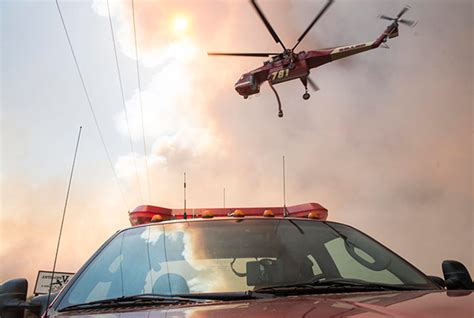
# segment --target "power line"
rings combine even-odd
[[[134,159],[134,163],[137,185],[138,183],[138,190],[142,201],[143,201],[143,197],[140,184],[138,170],[137,165],[137,161],[132,140],[130,127],[129,123],[128,114],[125,101],[123,85],[119,64],[118,59],[115,39],[113,26],[110,11],[109,0],[107,0],[107,5],[109,22],[110,26],[111,34],[113,45],[116,64],[118,77],[121,93],[122,103],[126,121],[127,126],[130,145],[131,151],[133,155]]]
[[[149,201],[151,200],[150,189],[150,184],[148,168],[148,159],[146,143],[145,134],[144,122],[143,111],[141,91],[141,86],[139,66],[138,51],[136,32],[135,14],[134,5],[134,0],[131,1],[132,6],[133,24],[135,46],[136,63],[137,75],[138,84],[139,102],[141,115],[142,127],[143,145],[145,157],[146,175],[147,179],[148,193],[148,197]]]
[[[75,64],[77,70],[80,78],[85,95],[91,112],[93,117],[94,121],[96,127],[105,152],[114,176],[116,182],[122,198],[123,202],[127,208],[130,208],[126,200],[123,192],[118,181],[118,178],[110,156],[108,149],[106,145],[99,125],[96,117],[95,112],[86,87],[76,56],[64,20],[58,1],[59,0],[55,0],[56,5],[61,19],[62,23],[68,42]]]

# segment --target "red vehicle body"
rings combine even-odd
[[[474,316],[474,295],[470,292],[457,291],[449,292],[396,292],[323,295],[310,295],[263,300],[241,301],[231,301],[211,304],[171,306],[165,307],[146,307],[120,310],[114,309],[103,309],[99,311],[88,311],[73,313],[60,314],[56,317],[70,317],[133,318],[239,318],[244,317],[267,318],[334,318],[345,317],[368,318],[381,317],[404,318],[470,318]]]
[[[370,317],[474,317],[474,285],[464,290],[448,290],[433,278],[427,276],[391,251],[358,230],[339,223],[327,221],[328,210],[316,202],[284,207],[173,209],[149,205],[141,205],[128,214],[132,227],[117,232],[92,256],[55,298],[44,317],[116,317],[171,318],[266,317],[270,318],[289,317],[301,318]],[[404,284],[400,285],[373,285],[378,279],[360,280],[348,279],[341,268],[337,271],[345,280],[343,285],[324,285],[333,283],[324,263],[335,255],[325,254],[334,240],[338,240],[349,251],[351,245],[373,258],[373,263],[366,263],[374,274],[392,267],[396,268],[400,277],[413,274],[423,281],[423,289]],[[303,283],[272,285],[256,281],[249,264],[261,264],[258,270],[266,273],[265,264],[269,262],[278,269],[278,258],[287,260],[300,255],[306,259],[307,252],[316,257],[321,274],[310,272],[311,277],[325,276],[314,285],[305,279]],[[2,301],[10,281],[0,286],[0,317],[5,318],[23,318],[21,311],[2,312],[2,308],[31,308],[32,304],[5,305]],[[178,276],[183,275],[182,280],[190,284],[186,293],[172,288],[170,275]],[[305,268],[291,265],[304,263],[289,263],[289,267],[283,267],[283,276],[300,277]],[[162,277],[168,275],[170,293],[154,289]],[[123,282],[113,295],[104,294],[117,280],[117,276]],[[395,256],[388,261],[381,269],[378,258],[384,253]],[[243,289],[231,289],[230,283],[246,280]],[[194,265],[191,272],[197,269],[202,276],[193,276],[183,263]],[[165,248],[164,259],[154,252],[156,248]],[[198,277],[205,283],[204,288],[194,284]],[[242,260],[247,260],[247,269],[242,272]],[[215,259],[219,262],[204,266],[206,261]],[[237,258],[241,262],[239,266],[233,267]],[[219,285],[207,285],[212,281],[218,281]],[[141,267],[149,268],[141,275]],[[227,272],[225,280],[215,279],[223,276]],[[318,240],[324,243],[319,250]],[[155,272],[155,281],[150,277]],[[129,292],[123,289],[132,286]],[[329,235],[329,240],[322,239]]]
[[[474,317],[474,294],[470,291],[447,291],[443,289],[424,291],[399,291],[344,293],[316,295],[297,295],[267,299],[249,300],[216,301],[210,303],[181,305],[175,306],[141,306],[130,308],[114,308],[61,313],[57,313],[53,316],[90,317],[134,317],[159,318],[184,317],[188,318],[253,317],[271,318],[286,317],[305,318],[316,317],[320,318],[347,317],[427,317]],[[324,222],[328,216],[328,210],[316,202],[285,207],[219,208],[185,209],[172,209],[149,205],[138,206],[135,210],[129,213],[129,218],[132,226],[138,226],[152,222],[168,223],[168,221],[177,222],[197,221],[204,218],[210,223],[222,219],[248,218],[275,219],[283,218],[296,219],[312,219],[316,222]]]

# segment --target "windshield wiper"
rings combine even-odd
[[[83,309],[101,308],[108,307],[120,307],[137,305],[152,304],[174,304],[178,303],[201,302],[205,302],[209,300],[205,299],[201,299],[192,297],[192,295],[186,296],[181,295],[179,296],[175,296],[156,294],[136,294],[138,295],[127,296],[110,299],[101,300],[80,304],[73,305],[62,308],[57,311],[65,311]]]
[[[249,291],[237,292],[208,292],[202,293],[184,294],[180,294],[176,296],[192,297],[196,299],[207,300],[231,301],[236,300],[262,299],[265,298],[273,298],[274,295],[267,293],[261,293],[254,291],[247,290]]]
[[[404,290],[423,290],[419,286],[405,285],[394,285],[370,282],[355,279],[334,278],[336,279],[318,279],[300,283],[290,284],[274,285],[255,289],[254,292],[271,293],[279,293],[309,291],[326,292],[335,290],[338,291],[342,290],[351,292],[358,291],[366,291],[371,290],[371,291]]]

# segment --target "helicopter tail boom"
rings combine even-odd
[[[331,61],[337,60],[343,58],[377,48],[383,43],[384,43],[389,39],[399,36],[398,27],[398,22],[394,22],[388,26],[385,30],[375,41],[334,48],[329,52]]]
[[[372,42],[368,42],[366,43],[355,44],[353,45],[340,47],[332,49],[333,50],[329,52],[330,60],[330,61],[334,61],[343,58],[370,50],[374,48]]]

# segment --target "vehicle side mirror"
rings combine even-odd
[[[448,290],[460,289],[461,290],[474,290],[474,285],[471,277],[466,267],[461,263],[457,261],[451,260],[445,260],[442,264],[442,268],[445,280],[445,283]]]
[[[44,294],[36,296],[32,298],[31,299],[31,303],[36,304],[38,304],[40,307],[40,313],[39,311],[40,317],[46,311],[48,303],[48,294]],[[51,302],[53,301],[58,294],[60,292],[55,292],[57,293],[51,293],[50,297],[49,298]]]
[[[0,317],[5,318],[23,318],[25,310],[26,309],[39,316],[40,306],[26,301],[26,297],[28,288],[28,284],[27,280],[23,278],[10,280],[5,282],[0,285]]]

